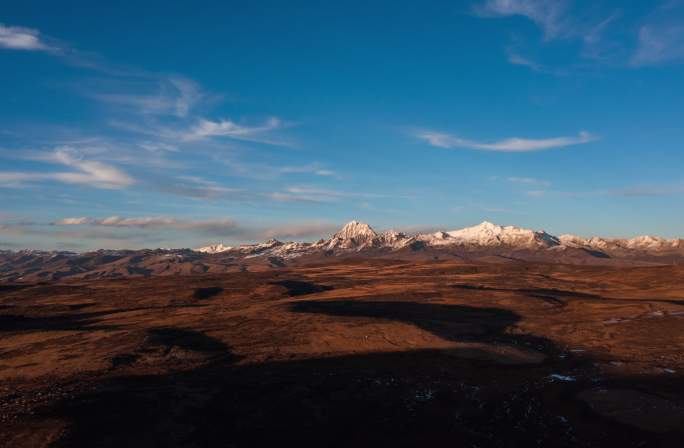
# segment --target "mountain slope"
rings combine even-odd
[[[365,223],[351,221],[328,239],[313,243],[301,242],[282,242],[274,239],[261,243],[246,244],[233,247],[219,243],[192,250],[188,249],[102,250],[80,254],[71,252],[49,251],[0,251],[0,280],[30,282],[74,278],[120,278],[159,275],[180,275],[261,270],[288,266],[320,263],[349,257],[409,259],[457,259],[469,261],[507,263],[525,261],[553,263],[597,265],[655,265],[684,263],[684,242],[680,239],[667,239],[650,236],[642,236],[628,239],[593,237],[587,238],[571,235],[554,236],[545,232],[511,226],[501,226],[485,221],[475,226],[444,232],[410,235],[392,230],[380,233]]]

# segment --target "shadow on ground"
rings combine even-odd
[[[221,293],[224,289],[220,287],[207,287],[203,288],[199,288],[195,289],[193,295],[195,299],[202,300],[209,299]]]
[[[395,353],[374,353],[243,365],[224,342],[197,331],[168,327],[149,330],[148,342],[153,345],[213,354],[209,362],[159,374],[137,374],[127,364],[125,373],[102,378],[65,400],[41,410],[33,420],[66,419],[69,423],[65,436],[55,446],[142,447],[251,447],[293,445],[304,447],[390,446],[565,447],[616,446],[681,446],[682,433],[670,428],[661,431],[629,425],[609,412],[598,412],[579,394],[613,387],[610,381],[596,382],[590,378],[566,382],[552,380],[551,374],[579,370],[588,360],[554,357],[538,364],[506,366],[452,356],[441,350],[417,350]],[[447,340],[486,343],[531,344],[549,355],[560,351],[550,341],[535,337],[523,338],[505,332],[520,316],[504,309],[393,301],[375,302],[346,300],[342,301],[305,301],[291,304],[293,311],[356,319],[380,319],[409,323]],[[675,391],[683,385],[678,378],[665,386],[661,378],[640,378],[637,383],[649,390]],[[634,389],[636,380],[622,379],[619,387]]]
[[[332,286],[322,285],[310,282],[295,280],[283,280],[271,282],[271,284],[281,286],[287,288],[287,294],[292,297],[317,293],[334,289]]]

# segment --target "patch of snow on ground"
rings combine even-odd
[[[552,381],[554,380],[568,382],[573,382],[577,380],[573,377],[554,373],[554,374],[549,375],[549,377]]]

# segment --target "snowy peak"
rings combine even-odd
[[[388,230],[381,234],[380,237],[384,244],[391,246],[403,245],[403,242],[409,238],[403,232],[399,232],[392,230]]]
[[[221,243],[217,244],[215,244],[195,249],[196,252],[211,254],[224,252],[232,249],[232,246],[226,246]]]
[[[651,249],[656,250],[658,249],[673,248],[678,246],[678,240],[668,240],[664,238],[650,236],[646,236],[640,236],[627,240],[626,247],[630,249],[643,249],[647,250]]]
[[[512,226],[501,226],[485,221],[478,225],[458,230],[447,232],[449,236],[463,244],[471,244],[481,246],[497,246],[501,245],[520,246],[530,247],[531,246],[542,246],[549,247],[559,245],[560,241],[555,237],[543,231],[535,231],[528,229]]]
[[[483,249],[490,250],[499,248],[508,251],[512,250],[539,251],[550,249],[554,252],[565,252],[568,248],[588,250],[611,256],[625,256],[631,254],[684,254],[684,240],[645,236],[628,239],[592,237],[588,238],[572,235],[562,235],[557,237],[542,230],[538,231],[514,226],[502,226],[486,221],[474,226],[446,232],[440,231],[432,233],[409,235],[391,230],[379,233],[367,224],[354,220],[345,225],[329,239],[311,243],[283,242],[273,239],[263,243],[249,244],[233,247],[217,244],[196,249],[196,251],[211,254],[225,252],[231,256],[255,257],[268,255],[287,259],[306,255],[325,254],[325,256],[374,250],[384,253],[402,250],[418,242],[421,247],[427,247],[439,250],[476,252]]]
[[[378,235],[369,225],[353,220],[345,225],[344,227],[333,236],[333,239],[348,240],[352,239],[358,241],[371,239],[377,237]]]
[[[649,236],[640,236],[629,239],[593,237],[586,239],[578,236],[570,235],[561,235],[559,238],[563,245],[589,248],[597,250],[613,250],[650,251],[659,252],[679,249],[684,246],[681,239],[666,239],[661,237]]]

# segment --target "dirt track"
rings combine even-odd
[[[419,263],[369,261],[265,272],[30,285],[0,285],[0,446],[266,446],[295,443],[301,446],[425,446],[429,443],[471,446],[683,446],[684,434],[684,267],[608,268],[532,264],[480,265],[451,262]]]

